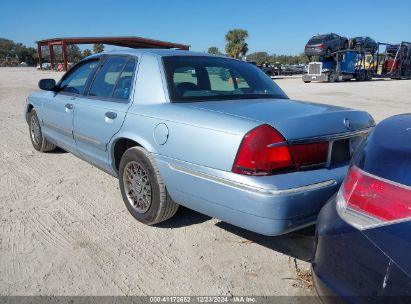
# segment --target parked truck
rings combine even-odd
[[[313,81],[328,82],[345,81],[353,79],[363,81],[371,79],[374,74],[374,67],[369,60],[367,62],[367,57],[365,53],[360,53],[355,50],[345,50],[334,52],[331,57],[319,57],[319,60],[315,62],[310,62],[308,65],[308,73],[302,76],[302,80],[306,83]]]

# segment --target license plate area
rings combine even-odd
[[[356,149],[362,141],[366,134],[359,135],[347,138],[330,141],[329,150],[326,166],[329,167],[333,165],[351,160],[352,156]]]

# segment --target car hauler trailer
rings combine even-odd
[[[330,58],[320,57],[318,62],[310,62],[308,66],[308,73],[302,76],[302,80],[306,83],[313,81],[326,82],[347,81],[348,80],[355,79],[361,81],[370,80],[374,74],[373,54],[368,54],[363,52],[359,52],[355,50],[341,50],[333,53]]]
[[[374,77],[382,78],[401,79],[411,79],[411,42],[402,42],[398,44],[378,43],[378,47],[377,52],[375,55],[375,70]],[[381,45],[385,50],[382,52],[380,52]]]
[[[330,58],[320,57],[318,61],[309,63],[308,68],[308,73],[302,76],[302,80],[306,83],[313,81],[324,82],[328,82],[345,81],[353,79],[360,81],[370,80],[373,78],[410,79],[411,79],[411,42],[402,42],[398,44],[378,43],[378,47],[376,53],[368,53],[355,50],[348,50],[338,51],[332,54]],[[384,47],[384,51],[380,52],[380,47]]]

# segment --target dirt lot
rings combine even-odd
[[[225,295],[311,295],[315,293],[309,285],[309,279],[304,271],[310,266],[305,261],[309,259],[313,242],[313,228],[278,237],[263,237],[182,208],[173,219],[157,227],[147,227],[135,221],[127,211],[121,199],[117,180],[62,150],[53,153],[41,154],[32,149],[22,111],[26,96],[37,89],[37,81],[41,78],[52,77],[58,79],[62,73],[38,72],[33,69],[0,68],[0,75],[0,265],[0,295]],[[316,101],[368,110],[378,121],[390,115],[411,111],[411,81],[377,81],[361,83],[305,84],[299,79],[278,79],[278,83],[291,98]],[[294,256],[300,269],[296,272]]]

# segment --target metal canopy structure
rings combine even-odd
[[[121,36],[115,37],[77,37],[57,38],[47,39],[36,41],[38,50],[39,64],[42,68],[42,46],[48,46],[50,57],[51,70],[54,70],[54,54],[53,47],[59,44],[62,48],[62,53],[63,69],[67,71],[68,62],[67,49],[67,45],[78,44],[95,44],[99,43],[123,47],[138,48],[153,48],[172,49],[189,50],[189,45],[168,42],[138,37],[130,36],[127,37]]]

